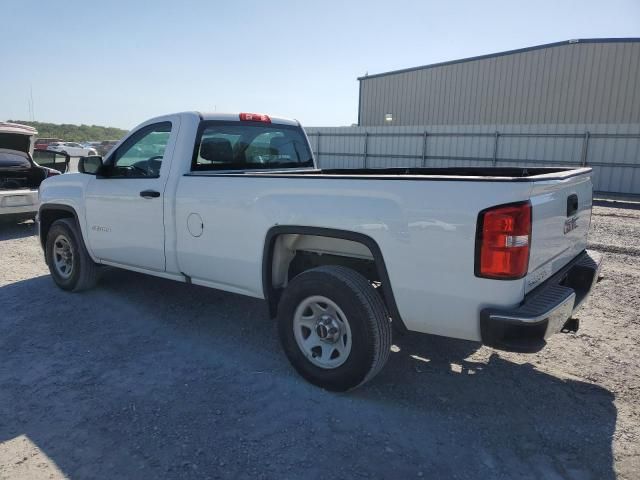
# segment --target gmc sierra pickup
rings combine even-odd
[[[154,118],[135,128],[103,158],[96,156],[80,159],[79,172],[46,179],[40,190],[40,239],[53,280],[62,289],[79,292],[95,284],[98,265],[108,265],[265,299],[278,324],[279,335],[285,353],[296,370],[310,382],[330,390],[345,391],[372,379],[388,358],[393,331],[421,332],[482,342],[496,348],[521,351],[538,351],[552,333],[578,328],[571,316],[596,283],[601,262],[599,256],[586,250],[592,203],[591,168],[408,168],[373,170],[326,170],[317,168],[306,135],[298,122],[259,114],[204,114],[189,112]]]

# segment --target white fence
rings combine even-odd
[[[640,194],[640,124],[594,125],[478,125],[410,127],[317,127],[305,128],[321,168],[449,167],[456,166],[591,166],[594,171],[594,191],[610,193]]]

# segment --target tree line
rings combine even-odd
[[[37,138],[57,138],[66,141],[80,142],[91,141],[118,140],[126,134],[127,130],[112,127],[108,127],[93,125],[56,124],[52,123],[18,120],[8,120],[9,122],[32,126],[37,129],[38,133]]]

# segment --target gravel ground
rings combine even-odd
[[[640,208],[604,203],[594,209],[591,239],[593,247],[606,253],[605,276],[578,316],[582,321],[579,333],[555,336],[541,353],[529,355],[502,353],[476,344],[422,335],[398,337],[388,365],[372,382],[350,394],[332,394],[309,385],[292,371],[278,345],[275,328],[261,301],[107,268],[98,289],[82,294],[68,294],[56,288],[48,275],[32,223],[0,227],[0,478],[365,478],[451,478],[640,479],[640,290]]]

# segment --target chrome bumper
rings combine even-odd
[[[0,191],[0,216],[5,215],[19,215],[35,213],[38,211],[39,203],[38,190],[20,189],[15,190],[8,190]]]
[[[504,350],[526,352],[534,352],[540,350],[545,344],[548,337],[562,330],[574,313],[588,296],[599,277],[602,263],[602,255],[591,251],[585,250],[566,266],[526,296],[522,304],[514,309],[504,309],[488,308],[481,311],[480,323],[482,340],[484,344]],[[577,330],[577,323],[570,328]]]

